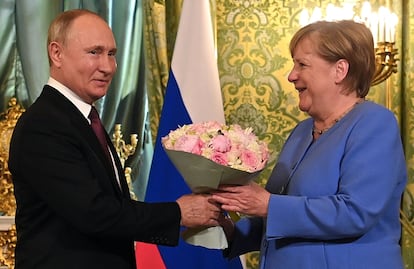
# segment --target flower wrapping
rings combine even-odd
[[[174,165],[180,173],[193,193],[208,193],[209,191],[217,189],[220,184],[244,185],[256,177],[262,171],[249,172],[243,171],[219,164],[202,156],[182,151],[180,151],[165,149],[168,156]]]
[[[217,189],[219,185],[223,184],[244,185],[256,177],[263,169],[267,163],[269,156],[269,151],[266,143],[259,140],[257,136],[253,133],[252,128],[243,129],[238,125],[225,125],[214,121],[185,125],[180,127],[162,138],[162,143],[165,150],[170,159],[180,173],[191,190],[195,193],[208,193],[209,191]],[[183,234],[184,240],[188,243],[214,249],[226,249],[228,245],[223,229],[220,226],[200,229],[187,229]]]

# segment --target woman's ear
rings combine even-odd
[[[337,61],[335,65],[336,69],[336,76],[335,83],[341,83],[345,78],[349,70],[349,63],[348,61],[344,59],[341,59]]]

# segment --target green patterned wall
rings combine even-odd
[[[271,148],[273,161],[269,164],[269,170],[263,173],[261,179],[263,183],[270,171],[285,139],[297,122],[305,116],[297,107],[297,93],[287,80],[287,75],[291,66],[291,60],[288,45],[289,40],[297,26],[292,17],[292,8],[286,6],[284,1],[217,1],[217,36],[218,62],[225,107],[226,119],[228,123],[237,123],[245,127],[253,127],[255,131],[260,137],[268,142]]]

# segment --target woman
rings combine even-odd
[[[227,232],[230,244],[225,253],[230,257],[260,249],[260,268],[299,269],[303,268],[324,269],[359,268],[394,269],[403,268],[399,243],[401,229],[399,219],[400,200],[406,184],[406,167],[398,125],[392,112],[372,102],[365,100],[375,68],[373,39],[370,30],[363,25],[352,21],[325,22],[321,21],[305,26],[296,33],[289,44],[294,64],[288,78],[295,86],[299,94],[299,108],[311,116],[298,124],[287,139],[265,189],[254,183],[244,186],[221,186],[222,192],[213,195],[214,200],[222,204],[222,210],[239,212],[251,216],[242,219],[233,226],[228,218],[221,223]]]

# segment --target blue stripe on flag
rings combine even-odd
[[[172,63],[157,135],[153,159],[149,177],[145,200],[149,202],[174,201],[181,196],[191,192],[181,176],[169,159],[161,144],[161,137],[183,125],[201,121],[214,120],[224,123],[224,115],[218,71],[214,49],[214,43],[211,19],[208,0],[184,0],[173,56]],[[223,257],[221,250],[215,250],[191,245],[180,239],[178,247],[158,247],[167,269],[242,269],[240,258],[229,261]],[[157,269],[155,268],[139,268],[143,269]]]
[[[150,174],[145,200],[149,202],[172,201],[183,195],[191,192],[181,176],[169,159],[161,144],[161,138],[169,133],[170,130],[174,130],[180,125],[192,123],[185,107],[176,81],[172,71],[170,75],[161,117]],[[178,247],[168,247],[158,246],[167,269],[191,269],[195,268],[200,269],[241,269],[242,265],[239,259],[233,259],[229,261],[224,258],[221,250],[214,250],[191,245],[180,239]]]
[[[190,124],[191,120],[185,107],[176,81],[173,72],[170,72],[169,79],[161,115],[158,132],[155,145],[154,154],[149,177],[145,200],[149,202],[170,201],[174,201],[184,194],[192,192],[190,190],[177,170],[169,159],[161,144],[161,138],[166,135],[172,130],[176,129],[179,125]]]

